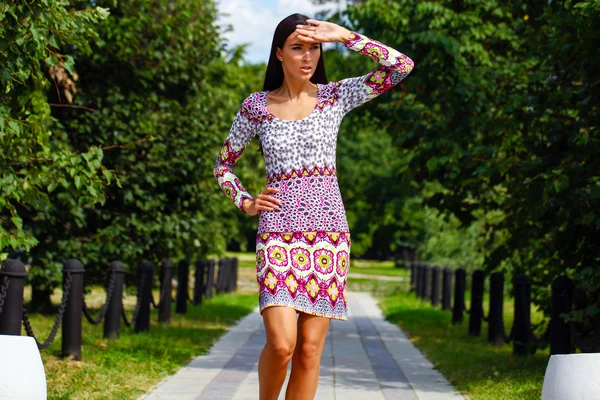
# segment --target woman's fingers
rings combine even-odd
[[[281,204],[281,200],[278,199],[272,196],[262,194],[257,197],[266,202],[270,202],[274,204],[279,205]]]
[[[257,200],[256,205],[256,209],[259,211],[273,211],[277,210],[277,207],[271,203],[269,202],[261,201]]]
[[[258,195],[256,200],[256,204],[259,210],[272,211],[278,210],[281,204],[281,200],[280,200],[268,194],[271,193],[276,193],[280,192],[280,189],[272,187],[267,187],[262,193]]]
[[[313,25],[298,25],[297,24],[296,29],[300,29],[314,31],[318,28],[317,27]]]
[[[307,43],[314,43],[318,42],[318,41],[311,37],[304,35],[299,34],[297,37],[300,40]]]
[[[263,192],[263,194],[268,193],[275,193],[280,192],[280,189],[273,187],[266,187],[266,188]]]

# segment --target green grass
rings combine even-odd
[[[391,276],[410,277],[410,271],[404,268],[395,268],[395,265],[393,261],[375,261],[369,260],[353,259],[351,262],[350,273],[356,273],[374,275]]]
[[[417,298],[413,293],[407,293],[407,282],[386,282],[364,279],[348,279],[348,289],[370,291],[376,296],[387,320],[400,326],[410,339],[426,356],[443,375],[462,393],[474,400],[517,400],[539,399],[550,350],[538,350],[534,356],[528,357],[512,356],[512,343],[494,347],[487,343],[487,323],[483,323],[481,337],[472,337],[468,335],[468,317],[466,313],[463,324],[454,326],[451,322],[451,314]],[[505,328],[508,335],[512,324],[513,304],[512,299],[506,299],[504,309]],[[532,322],[536,323],[542,319],[542,313],[532,308]],[[471,306],[466,295],[467,307]]]
[[[152,310],[150,331],[134,335],[132,328],[121,326],[121,335],[119,339],[103,339],[103,325],[91,326],[85,319],[83,323],[83,361],[71,361],[60,358],[61,342],[61,335],[60,331],[52,346],[41,353],[47,377],[48,399],[135,399],[199,355],[207,353],[212,344],[226,331],[227,327],[253,310],[257,303],[257,294],[251,291],[219,295],[200,306],[188,305],[188,313],[184,316],[173,313],[170,325],[157,323],[157,310]],[[33,314],[31,319],[34,330],[39,340],[44,340],[49,332],[54,321],[54,315],[48,316]],[[101,305],[103,301],[103,290],[96,288],[86,298],[89,303]],[[130,295],[126,304],[130,318],[132,313],[134,299]],[[60,298],[59,292],[52,299]],[[93,301],[101,297],[100,301]]]

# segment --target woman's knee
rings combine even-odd
[[[267,346],[271,347],[272,354],[281,362],[289,362],[293,355],[295,350],[295,344],[292,340],[278,339],[267,342]]]
[[[322,350],[319,344],[319,341],[303,341],[299,346],[297,353],[298,361],[303,369],[309,369],[313,368],[319,364],[320,360],[321,350]]]

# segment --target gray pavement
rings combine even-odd
[[[349,307],[349,321],[332,321],[322,355],[320,379],[315,400],[437,400],[464,399],[414,346],[397,326],[384,320],[380,310],[370,294],[359,292],[348,292],[347,296]],[[257,361],[265,342],[264,328],[258,309],[235,324],[212,348],[209,354],[198,357],[174,375],[167,378],[148,394],[141,397],[145,400],[258,400],[258,388]],[[283,400],[290,369],[280,396]]]

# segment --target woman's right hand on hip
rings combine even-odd
[[[272,211],[279,210],[282,201],[270,195],[270,193],[279,193],[280,189],[272,187],[266,187],[264,191],[256,196],[255,200],[249,200],[244,202],[243,206],[245,211],[250,215],[255,215],[262,211]]]

